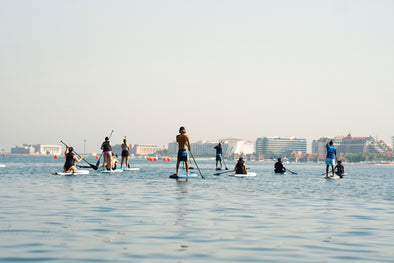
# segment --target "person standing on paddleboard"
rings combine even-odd
[[[107,170],[112,170],[112,146],[111,142],[110,142],[108,137],[105,137],[105,141],[103,142],[101,146],[101,150],[103,150],[104,157],[103,166],[103,170],[106,164]]]
[[[334,171],[334,169],[336,162],[335,163],[336,158],[336,149],[333,145],[333,141],[331,139],[326,145],[327,154],[326,157],[326,177],[328,177],[329,166],[331,166],[332,170],[332,176],[335,176]]]
[[[176,136],[176,141],[178,144],[179,148],[177,158],[176,171],[176,175],[178,175],[179,170],[179,166],[181,162],[184,162],[186,166],[186,174],[189,175],[189,171],[188,156],[187,150],[191,150],[189,137],[186,134],[186,130],[184,127],[180,127],[179,132],[180,134]]]
[[[275,173],[280,173],[282,174],[286,172],[286,169],[283,165],[281,158],[278,158],[277,161],[274,166],[275,170],[274,168]]]
[[[76,167],[75,166],[75,161],[79,163],[82,159],[82,157],[79,159],[76,157],[73,151],[73,147],[70,147],[66,146],[65,154],[66,158],[66,160],[64,166],[64,173],[71,171],[73,173],[77,173],[78,171]]]
[[[129,154],[130,156],[129,152],[130,148],[128,144],[127,145],[127,141],[128,140],[124,139],[122,144],[121,146],[122,150],[121,157],[122,157],[121,162],[121,169],[125,160],[125,162],[126,168],[130,168],[129,165]]]
[[[218,169],[218,164],[220,161],[220,169],[222,169],[222,145],[221,143],[217,143],[219,144],[213,148],[216,149],[216,169]]]
[[[234,169],[236,174],[246,174],[248,173],[248,169],[246,167],[245,163],[243,159],[243,157],[240,157]]]

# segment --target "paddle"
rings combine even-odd
[[[216,173],[213,175],[218,175],[231,172],[235,172],[233,171],[229,170],[231,171],[227,171]]]
[[[201,177],[204,179],[206,178],[202,175],[202,174],[197,164],[193,155],[191,151],[189,150],[190,155],[191,155],[194,162],[199,172]]]
[[[226,165],[224,159],[223,155],[222,157],[222,160],[225,167],[225,170],[229,170]]]
[[[97,160],[96,166],[98,167],[100,163],[100,160],[103,154],[103,151],[99,157],[98,162]],[[113,131],[114,130],[112,130],[108,138],[110,139],[112,135]]]
[[[98,167],[92,164],[91,164],[81,157],[77,152],[73,151],[75,154],[81,158],[82,158],[82,160],[86,162],[88,165],[89,163],[89,166],[95,170],[99,169],[98,168]],[[66,144],[61,140],[60,142],[64,144],[67,148],[68,147],[67,144]]]

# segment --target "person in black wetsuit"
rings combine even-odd
[[[240,157],[234,169],[236,174],[246,174],[248,173],[248,169],[246,168],[245,163],[242,157]]]
[[[342,161],[338,160],[337,163],[337,165],[335,167],[335,172],[341,179],[343,176],[343,175],[345,172],[344,166],[342,165]]]
[[[275,173],[282,173],[282,174],[286,172],[286,168],[283,165],[281,158],[278,158],[277,162],[275,164],[274,169]]]
[[[64,172],[68,172],[70,171],[73,173],[77,173],[78,171],[76,167],[73,165],[75,165],[75,161],[79,163],[82,159],[82,157],[79,159],[76,157],[73,151],[73,147],[70,147],[66,146],[66,148],[64,155],[65,153],[66,159],[64,166]]]
[[[218,145],[213,148],[216,149],[216,169],[218,169],[218,164],[220,161],[220,169],[222,169],[222,146],[220,142]]]

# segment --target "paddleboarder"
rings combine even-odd
[[[334,144],[332,140],[330,140],[326,145],[327,154],[326,157],[326,177],[328,177],[329,166],[330,167],[331,165],[332,172],[332,176],[335,176],[334,171],[334,167],[336,163],[335,161],[336,159],[336,148],[332,145]]]
[[[243,157],[240,157],[236,164],[234,169],[237,175],[238,174],[247,174],[248,172],[248,170],[245,165],[245,160],[244,162]]]
[[[101,150],[103,150],[104,159],[103,164],[103,170],[105,166],[106,164],[107,170],[111,170],[112,160],[112,146],[111,142],[110,142],[108,137],[105,137],[105,141],[103,142],[101,146]]]
[[[83,159],[82,158],[81,156],[79,160],[77,157],[74,153],[73,147],[70,147],[66,146],[66,149],[64,155],[66,156],[66,160],[64,166],[64,170],[63,170],[65,173],[70,171],[73,173],[77,173],[78,171],[78,170],[75,166],[75,161],[78,162],[79,162]]]
[[[275,173],[280,173],[282,174],[286,172],[286,168],[283,165],[281,158],[278,158],[276,164],[275,162],[274,169]]]
[[[221,143],[217,143],[219,144],[213,148],[216,150],[216,168],[218,171],[218,163],[220,163],[220,171],[222,168],[222,145]]]
[[[190,140],[188,136],[187,134],[186,136],[186,130],[184,127],[180,127],[179,132],[179,133],[176,137],[176,141],[178,144],[178,151],[176,169],[176,175],[178,175],[179,171],[179,166],[181,162],[185,162],[184,163],[186,167],[186,174],[189,175],[188,153],[187,150],[191,150],[190,144]]]
[[[343,176],[343,175],[345,172],[344,166],[342,165],[342,161],[338,160],[337,163],[337,165],[335,167],[335,172],[341,179]]]
[[[122,152],[121,153],[121,169],[122,167],[124,162],[125,162],[126,168],[130,168],[129,163],[129,152],[130,148],[128,144],[126,139],[124,139],[122,144],[121,145]]]

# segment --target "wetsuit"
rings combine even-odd
[[[74,153],[70,152],[66,154],[66,161],[64,165],[65,172],[66,171],[67,171],[75,164]]]
[[[286,170],[281,162],[276,162],[275,165],[275,173],[285,173]]]

